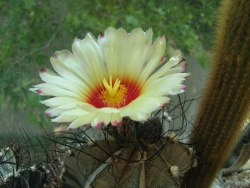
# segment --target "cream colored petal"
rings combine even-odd
[[[78,107],[87,112],[92,113],[99,112],[99,109],[90,104],[86,105],[79,105]]]
[[[111,116],[111,120],[110,120],[112,125],[115,126],[121,125],[120,124],[122,121],[122,117],[120,113],[121,112],[117,113],[112,113]]]
[[[123,79],[125,74],[127,77],[127,74],[131,72],[127,72],[126,72],[128,65],[131,52],[132,51],[131,47],[131,43],[129,34],[122,28],[119,28],[117,31],[118,35],[118,39],[116,48],[116,52],[118,60],[117,59],[118,65],[115,71],[117,75],[114,76],[118,76],[121,79]]]
[[[182,89],[186,87],[185,86],[181,85],[183,86],[181,86],[177,89],[171,89],[173,90],[169,91],[169,95],[175,95],[185,92],[185,89]]]
[[[58,106],[68,104],[72,104],[72,105],[76,104],[77,105],[78,103],[78,106],[80,102],[80,104],[84,103],[82,102],[78,99],[71,97],[55,97],[42,101],[41,102],[41,103],[46,105],[49,106]]]
[[[186,62],[181,62],[183,63],[177,64],[179,65],[175,67],[170,69],[166,69],[166,70],[163,75],[167,75],[171,74],[180,73],[184,71],[186,64]]]
[[[78,107],[76,107],[76,108],[65,111],[64,114],[75,116],[80,116],[89,114],[89,112],[85,111]]]
[[[106,73],[106,69],[104,56],[100,47],[95,37],[90,33],[89,32],[86,36],[86,39],[88,39],[90,46],[91,44],[90,50],[92,47],[92,51],[89,50],[89,54],[90,52],[94,53],[90,57],[88,53],[87,51],[86,53],[89,57],[88,57],[91,62],[92,68],[93,68],[95,72],[96,70],[97,76],[99,73],[103,73],[103,75],[98,75],[103,77],[107,76]],[[96,62],[96,64],[92,63],[92,62]],[[92,52],[97,52],[95,53]]]
[[[137,121],[144,121],[148,119],[149,118],[149,114],[151,113],[150,109],[145,109],[143,110],[144,112],[141,111],[143,109],[138,107],[137,107],[133,104],[134,105],[130,105],[125,107],[121,109],[121,117],[128,117],[132,120]],[[142,104],[140,103],[141,104],[136,104],[138,105]],[[139,112],[138,110],[139,108]],[[145,112],[146,111],[146,114]]]
[[[168,97],[162,96],[152,96],[150,97],[142,95],[125,107],[124,107],[120,109],[122,117],[127,116],[128,116],[132,119],[133,117],[133,120],[142,121],[147,119],[149,114],[150,114],[157,109],[159,109],[162,105],[166,103],[170,100]],[[135,118],[138,116],[138,119]],[[143,118],[144,116],[144,120]]]
[[[173,88],[176,88],[176,86],[180,86],[181,88],[181,84],[185,79],[185,74],[183,77],[179,77],[178,75],[183,73],[177,73],[175,74],[169,75],[153,80],[155,81],[147,82],[143,87],[143,94],[148,96],[161,95],[166,95],[170,93],[168,92],[171,92]]]
[[[57,107],[54,107],[50,108],[46,110],[45,109],[45,114],[50,117],[53,117],[58,116],[62,114],[64,110],[61,109]]]
[[[169,102],[170,99],[168,97],[164,96],[157,96],[159,95],[150,96],[142,95],[137,99],[132,102],[132,105],[134,106],[131,106],[135,112],[137,111],[145,113],[150,113],[159,108],[164,104],[168,102]]]
[[[89,71],[87,70],[82,68],[81,63],[70,51],[66,50],[61,50],[63,51],[56,52],[56,58],[69,69],[73,72],[81,79],[84,84],[84,86],[86,85],[91,88],[91,87],[93,84],[91,78],[92,77]],[[95,55],[94,53],[93,55]],[[82,88],[82,85],[81,86]]]
[[[104,42],[101,44],[105,44],[102,46],[105,55],[107,67],[108,75],[113,75],[111,76],[117,77],[118,75],[119,64],[118,63],[120,59],[119,60],[119,55],[121,55],[117,53],[120,52],[120,40],[117,31],[112,27],[110,27],[106,29],[104,33]]]
[[[159,65],[162,58],[164,56],[166,44],[166,41],[164,37],[158,37],[160,38],[156,39],[151,48],[149,53],[150,53],[149,59],[144,65],[144,67],[141,73],[140,78],[140,82],[143,83],[156,68]]]
[[[146,114],[147,113],[143,113],[137,112],[138,113],[134,113],[129,116],[130,119],[136,121],[145,121],[149,119],[150,117],[150,113]]]
[[[68,111],[72,109],[79,109],[78,106],[79,106],[79,102],[70,102],[72,103],[67,103],[63,105],[58,106],[58,108],[62,109],[63,110]]]
[[[171,53],[171,57],[168,62],[164,65],[163,69],[168,69],[177,65],[178,65],[178,64],[180,61],[182,57],[181,52],[178,50],[176,50]]]
[[[80,86],[69,80],[62,77],[47,69],[45,72],[40,72],[40,76],[43,81],[57,86],[64,89],[69,90],[78,94],[79,95],[83,95],[81,94],[87,95],[89,90],[87,86],[83,83],[82,82],[82,86]]]
[[[36,88],[34,85],[33,87],[35,88],[29,88],[29,90],[35,93],[38,93],[39,88]]]
[[[88,33],[83,40],[76,40],[73,44],[72,48],[75,56],[78,60],[79,64],[88,71],[88,76],[92,81],[94,85],[99,84],[101,84],[103,77],[107,77],[107,73],[106,68],[104,63],[105,61],[99,45],[97,43],[95,38],[89,33]]]
[[[77,116],[74,116],[65,114],[61,114],[61,115],[51,120],[53,122],[64,122],[62,123],[67,122],[71,122],[77,118]]]
[[[99,112],[106,113],[120,113],[120,110],[116,108],[108,107],[102,107],[104,108],[100,108],[99,111]]]
[[[121,122],[120,109],[109,107],[106,107],[98,109],[99,114],[91,124],[93,126],[99,126],[101,123],[105,123],[103,124],[106,125],[111,122],[112,124],[117,125],[118,125],[119,122]],[[103,121],[104,122],[100,121],[103,117]],[[99,125],[98,124],[99,122]]]
[[[97,114],[98,113],[88,113],[88,114],[81,116],[77,118],[70,124],[68,128],[71,129],[77,128],[84,125],[90,124],[93,119]]]
[[[111,113],[100,113],[96,115],[91,122],[91,126],[96,127],[104,126],[109,124],[111,119]]]
[[[39,89],[39,94],[42,95],[50,96],[67,97],[72,97],[77,98],[81,100],[84,97],[82,96],[81,96],[74,92],[64,89],[52,84],[44,83],[42,84],[36,85],[35,87],[38,91]]]
[[[126,64],[125,70],[124,71],[126,74],[126,78],[133,80],[137,80],[140,75],[145,62],[147,61],[147,56],[151,47],[151,44],[147,44],[146,41],[145,36],[145,32],[141,30],[143,29],[137,28],[133,30],[132,30],[130,35],[128,39],[129,43],[127,45],[121,44],[123,48],[121,52],[123,53],[127,51],[127,53],[125,53],[126,57],[125,61],[124,59],[124,64]]]
[[[67,79],[76,84],[83,87],[86,85],[83,84],[83,80],[77,76],[77,74],[62,63],[60,59],[52,57],[51,59],[51,63],[55,71],[61,76],[66,79]],[[61,52],[57,52],[55,53],[59,53]]]
[[[149,81],[149,82],[154,79],[161,77],[166,74],[166,72],[170,70],[173,67],[179,64],[180,61],[182,56],[181,55],[180,51],[177,50],[173,52],[173,55],[167,63],[166,63],[158,70],[153,74],[151,75],[147,81]]]
[[[50,108],[45,111],[45,113],[49,116],[58,116],[62,114],[68,115],[76,117],[81,116],[89,113],[81,110],[82,109],[76,108],[74,105],[73,108],[71,104],[65,104],[60,106]]]

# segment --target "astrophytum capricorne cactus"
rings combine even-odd
[[[90,144],[86,144],[71,151],[64,157],[64,165],[62,177],[64,183],[64,187],[98,187],[107,188],[111,187],[128,188],[138,187],[142,188],[147,187],[167,187],[176,188],[181,186],[182,178],[186,172],[190,169],[193,157],[193,153],[191,149],[182,145],[175,140],[175,138],[167,137],[162,137],[161,123],[156,119],[152,119],[144,123],[138,123],[127,119],[122,126],[118,127],[109,126],[106,131],[116,139],[107,139],[100,141],[94,141]]]

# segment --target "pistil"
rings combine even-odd
[[[117,94],[117,92],[119,88],[120,84],[120,80],[117,78],[113,86],[112,81],[112,76],[110,76],[109,85],[106,79],[104,77],[103,80],[103,84],[106,89],[108,92],[110,96],[110,97],[115,98]]]

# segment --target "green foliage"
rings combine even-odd
[[[152,27],[156,38],[157,36],[165,34],[167,38],[169,47],[181,49],[186,54],[190,54],[197,57],[202,65],[207,66],[207,49],[210,49],[212,38],[212,30],[215,18],[218,0],[207,1],[203,0],[156,0],[114,0],[110,1],[104,0],[97,0],[89,1],[77,0],[73,1],[65,0],[45,0],[41,1],[29,0],[11,0],[9,1],[0,1],[1,22],[0,29],[0,42],[1,46],[0,57],[0,81],[1,85],[0,106],[7,101],[17,109],[26,109],[28,114],[34,114],[29,117],[42,125],[49,122],[44,116],[40,107],[43,106],[37,104],[38,98],[33,94],[29,93],[28,88],[40,82],[38,75],[38,70],[43,67],[50,67],[49,57],[55,50],[70,49],[75,37],[83,38],[86,32],[90,31],[96,36],[103,32],[108,26],[123,27],[128,31],[136,27],[141,27],[145,29]]]

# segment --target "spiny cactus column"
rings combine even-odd
[[[213,62],[211,73],[195,123],[190,142],[194,143],[197,154],[200,160],[198,166],[190,172],[187,178],[187,187],[194,188],[205,188],[210,186],[217,174],[228,157],[239,136],[243,129],[249,115],[250,105],[250,0],[224,0],[222,3],[219,21],[217,27],[217,35],[215,43]]]

